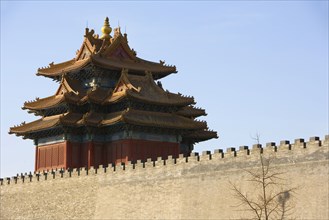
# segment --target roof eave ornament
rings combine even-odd
[[[111,28],[109,23],[109,19],[107,16],[106,19],[105,19],[103,27],[101,29],[102,33],[103,33],[101,37],[99,38],[104,40],[110,39],[112,38],[110,34],[112,30],[112,28]]]

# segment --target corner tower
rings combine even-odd
[[[86,29],[83,42],[75,57],[71,60],[59,64],[50,63],[48,67],[39,69],[36,75],[47,77],[59,82],[59,87],[54,95],[24,103],[23,109],[42,117],[37,120],[29,123],[23,123],[17,126],[11,127],[9,133],[26,138],[33,139],[36,146],[35,171],[47,170],[59,168],[69,168],[86,167],[141,160],[145,162],[148,157],[155,161],[157,157],[166,158],[170,155],[177,158],[180,153],[189,155],[195,143],[217,137],[217,133],[208,129],[206,122],[195,120],[199,116],[206,115],[205,110],[194,107],[195,102],[193,97],[176,94],[164,90],[158,80],[172,73],[176,73],[176,67],[166,65],[161,61],[157,63],[141,59],[136,56],[136,52],[128,46],[127,34],[122,35],[119,27],[114,29],[113,38],[111,34],[112,29],[107,17],[102,30],[103,34],[100,38],[93,30]]]

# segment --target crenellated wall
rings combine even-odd
[[[145,164],[138,160],[136,164],[93,168],[89,169],[60,170],[40,173],[22,174],[15,177],[1,179],[1,219],[33,218],[46,219],[156,219],[227,219],[248,218],[248,212],[242,211],[234,197],[229,182],[237,183],[243,189],[252,193],[250,184],[247,180],[247,174],[241,169],[254,169],[259,167],[259,152],[262,152],[264,156],[273,158],[273,165],[279,172],[284,171],[287,186],[297,187],[293,217],[297,219],[329,219],[329,145],[329,134],[322,140],[313,136],[307,143],[302,139],[296,139],[293,144],[288,141],[282,141],[277,145],[273,143],[267,143],[264,147],[255,144],[251,149],[243,145],[238,150],[229,147],[225,153],[221,150],[216,150],[212,154],[208,151],[203,152],[201,156],[194,152],[189,158],[182,155],[177,158],[169,157],[166,161],[159,158],[153,162],[150,158]]]

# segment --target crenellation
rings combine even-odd
[[[26,180],[28,183],[28,175],[26,172],[25,174],[21,173],[22,174],[17,174],[17,177],[18,175],[21,181],[18,182],[25,183]]]
[[[96,172],[102,173],[106,173],[107,169],[107,165],[100,164],[99,166],[98,164],[98,171]]]
[[[202,161],[207,160],[211,160],[212,158],[212,156],[211,151],[203,151],[201,156],[200,159]]]
[[[56,175],[55,178],[60,179],[64,177],[64,171],[63,173],[64,169],[57,169],[55,175]]]
[[[24,183],[25,181],[25,175],[21,174],[20,177],[20,178],[22,181],[20,182]],[[18,177],[18,174],[17,175]]]
[[[214,154],[223,154],[223,150],[221,149],[215,149],[214,152]]]
[[[306,144],[304,140],[305,139],[299,138],[297,139],[295,139],[294,143],[294,147],[306,148]]]
[[[72,177],[72,170],[73,172],[72,168],[68,168],[67,171],[69,175],[69,177]]]
[[[88,177],[90,169],[89,170],[87,166],[82,168],[84,169],[85,172],[85,176],[86,174]]]
[[[162,159],[162,157],[157,157],[157,159],[154,164],[155,164],[156,167],[165,165],[165,160]]]
[[[145,168],[144,167],[144,162],[140,161],[142,160],[137,160],[135,164],[135,169]]]
[[[278,148],[280,151],[285,150],[291,150],[292,148],[290,143],[291,142],[287,140],[283,140],[279,142],[281,143],[280,144]]]
[[[52,177],[52,179],[55,179],[56,173],[57,173],[55,169],[54,171],[53,168],[50,173],[51,173]]]
[[[249,147],[247,146],[240,146],[238,151],[236,152],[236,156],[239,157],[244,156],[248,156],[250,153]]]
[[[17,182],[19,178],[18,176],[13,176],[14,183],[17,184]]]
[[[254,144],[253,143],[252,148],[250,152],[250,156],[249,154],[251,160],[257,160],[259,157],[259,155],[265,153],[263,152],[264,150],[261,144]]]
[[[103,171],[101,173],[110,173],[114,171],[114,164],[108,164],[103,166]],[[100,172],[100,170],[98,171]]]
[[[57,171],[57,175],[58,177],[56,178],[63,178],[64,177],[64,173],[65,171],[62,167],[61,169]]]
[[[117,170],[117,166],[119,165],[115,164],[112,164],[112,168],[111,166],[112,170],[112,172],[116,172]],[[144,163],[143,162],[143,164],[144,164]]]
[[[196,162],[200,160],[199,153],[195,152],[192,152],[188,158],[188,162]]]
[[[21,175],[23,174],[19,175],[20,182],[19,180],[20,183],[25,183],[27,181],[28,183],[28,177],[25,175]]]
[[[25,183],[25,181],[28,182],[29,180],[27,173],[25,173],[25,176],[22,172],[20,175],[21,182],[20,180],[21,183]]]
[[[320,147],[322,144],[320,138],[317,136],[313,136],[315,137],[311,137],[309,138],[309,142],[306,143],[306,146],[307,148],[312,147]]]
[[[260,144],[253,144],[252,147],[252,151],[260,151],[258,150],[262,149],[262,145]]]
[[[116,173],[120,173],[125,172],[126,166],[126,164],[124,163],[117,163],[115,166],[115,171]]]
[[[184,157],[184,154],[179,154],[179,156],[176,160],[177,165],[178,164],[187,163],[188,161],[188,157]]]
[[[135,169],[135,163],[129,163],[125,165],[125,171],[134,171]]]
[[[91,166],[89,170],[89,174],[92,175],[96,175],[98,172],[98,168],[93,166]]]
[[[310,137],[309,140],[311,142],[321,141],[319,140],[321,139],[317,136],[312,136],[314,137]]]
[[[67,169],[62,169],[58,171],[60,175],[59,179],[60,177],[60,179],[65,178],[70,178],[71,176],[69,174],[69,170],[68,169],[66,170]]]
[[[202,151],[202,156],[206,156],[211,154],[211,151]]]
[[[107,165],[107,169],[109,172],[113,172],[115,170],[114,166],[115,168],[115,163],[110,163]]]
[[[107,173],[109,166],[108,165],[104,165],[103,168],[104,173]]]
[[[325,135],[324,141],[323,141],[325,145],[329,145],[329,135]]]
[[[111,164],[111,166],[109,168],[110,173],[114,173],[118,171],[119,167],[119,164],[116,164],[115,163]]]
[[[48,172],[46,171],[44,172],[43,173],[43,177],[45,177],[41,179],[43,180],[48,180]]]
[[[25,175],[22,173],[20,175],[21,182],[20,180],[21,183],[25,183],[26,180],[28,183],[29,180],[26,172]]]
[[[40,181],[40,173],[38,172],[36,173],[35,174],[36,180],[39,181]]]
[[[226,153],[224,155],[225,159],[226,158],[236,157],[236,151],[235,147],[229,147],[228,149],[227,147]]]
[[[113,173],[117,172],[119,168],[119,164],[112,164],[111,169],[112,174]]]
[[[73,168],[69,169],[69,177],[71,178],[75,178],[80,177],[81,172],[81,168]]]
[[[167,157],[169,158],[166,160],[166,166],[171,165],[175,165],[176,163],[176,158],[175,158],[171,155]]]
[[[224,156],[223,150],[221,149],[215,149],[213,154],[212,157],[213,160],[222,159]]]
[[[80,176],[81,172],[81,168],[75,168],[71,169],[72,173],[71,171],[71,176],[74,177]]]
[[[115,172],[123,172],[127,170],[132,170],[139,169],[139,171],[147,172],[148,169],[143,168],[161,167],[167,165],[175,165],[187,164],[189,166],[202,161],[217,160],[225,157],[227,162],[235,163],[237,161],[232,158],[241,158],[238,160],[248,160],[252,161],[256,159],[255,155],[259,155],[258,153],[276,153],[276,158],[287,157],[287,151],[290,151],[289,155],[296,157],[312,153],[322,146],[328,147],[329,143],[328,141],[321,141],[319,137],[311,137],[307,143],[303,138],[295,139],[293,144],[286,140],[280,142],[278,148],[274,142],[267,143],[264,149],[261,144],[254,144],[251,151],[247,146],[240,146],[238,151],[233,147],[227,148],[225,155],[222,149],[213,150],[215,151],[212,155],[210,151],[203,151],[201,156],[196,152],[191,153],[187,158],[183,154],[179,154],[177,158],[170,156],[166,159],[162,159],[162,157],[158,157],[155,161],[149,158],[144,162],[144,161],[139,160],[135,163],[110,164],[106,166],[101,165],[97,167],[91,166],[89,169],[86,167],[77,168],[59,169],[39,171],[34,173],[17,174],[16,176],[0,179],[0,186],[6,185],[21,184],[33,182],[37,182],[52,181],[53,179],[70,178],[78,177],[81,175],[85,176]],[[325,136],[328,140],[328,135]]]
[[[36,178],[37,182],[40,182],[44,180],[43,173],[44,172],[38,172],[40,171],[36,172],[34,173],[36,174],[34,174]]]
[[[49,174],[49,179],[53,179],[53,175],[55,176],[54,179],[58,179],[62,178],[62,174],[64,178],[65,171],[64,169],[54,169],[50,171]],[[62,171],[64,170],[64,172]]]
[[[154,163],[152,159],[153,158],[148,158],[146,161],[145,165],[143,166],[146,168],[150,168],[154,167]]]
[[[28,176],[29,178],[29,182],[32,182],[33,174],[30,172]]]
[[[277,147],[275,142],[268,142],[267,144],[266,142],[265,148],[262,149],[264,154],[272,154],[277,152]]]
[[[274,142],[269,142],[267,143],[266,143],[265,147],[268,148],[276,148],[276,143]]]
[[[281,140],[280,143],[280,145],[289,145],[290,143],[290,141],[286,140]]]
[[[239,151],[244,151],[249,150],[249,147],[247,146],[240,146],[239,149]]]

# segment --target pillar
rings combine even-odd
[[[33,170],[37,171],[39,167],[39,150],[37,144],[35,147],[35,169]]]
[[[87,156],[88,154],[87,163],[88,169],[92,166],[94,165],[94,146],[93,141],[90,141],[88,144],[88,149]]]

